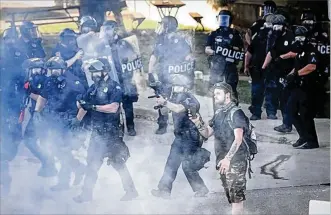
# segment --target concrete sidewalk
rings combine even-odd
[[[281,115],[280,111],[277,112],[278,120],[268,120],[265,111],[262,114],[262,120],[252,121],[252,123],[255,127],[259,142],[268,143],[287,144],[291,144],[295,143],[298,138],[298,135],[295,129],[290,133],[284,134],[274,131],[274,127],[282,124]],[[151,89],[147,89],[139,95],[139,101],[134,104],[135,109],[134,111],[137,118],[142,118],[155,121],[158,116],[158,112],[152,108],[155,105],[156,99],[148,99],[147,96],[154,95],[154,91]],[[330,119],[315,119],[315,123],[319,139],[320,147],[330,147]],[[200,96],[196,95],[196,97],[200,103],[200,113],[204,121],[207,122],[212,118],[213,114],[213,110],[212,99],[209,97]],[[249,118],[251,115],[248,109],[249,105],[247,104],[239,104],[244,111]],[[172,124],[172,119],[170,116],[170,124]]]

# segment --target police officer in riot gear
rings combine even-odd
[[[163,112],[173,111],[172,113],[174,124],[174,132],[175,138],[172,144],[168,158],[165,167],[163,175],[158,185],[158,189],[151,190],[152,195],[163,198],[169,198],[172,190],[172,185],[176,177],[178,169],[181,164],[186,177],[195,193],[195,197],[204,197],[209,191],[198,172],[199,169],[192,167],[192,162],[191,157],[193,157],[195,152],[202,146],[203,140],[196,126],[189,118],[193,115],[197,115],[200,109],[200,105],[197,99],[188,91],[193,87],[194,73],[194,67],[185,71],[181,71],[177,73],[173,70],[169,75],[170,82],[172,85],[172,93],[169,98],[165,98],[161,95],[157,100],[157,104],[159,105],[161,114]]]
[[[85,73],[82,70],[82,58],[84,54],[83,50],[79,49],[76,41],[77,35],[72,29],[68,28],[66,28],[59,35],[60,39],[59,43],[56,44],[56,46],[53,51],[53,56],[58,56],[65,60],[67,64],[67,67],[66,72],[70,72],[71,73],[80,79],[80,82],[84,84],[84,86],[87,90],[88,84]]]
[[[259,19],[255,22],[253,24],[248,30],[245,35],[245,39],[249,46],[251,44],[253,39],[254,35],[256,35],[264,25],[267,16],[271,15],[275,13],[277,9],[277,7],[274,1],[265,1],[262,7],[262,19]]]
[[[100,36],[103,40],[103,42],[99,44],[97,49],[99,54],[104,53],[105,57],[110,54],[114,62],[118,80],[123,91],[123,98],[122,102],[125,115],[127,131],[129,136],[135,136],[136,134],[134,123],[133,103],[138,101],[138,93],[137,88],[133,80],[134,70],[130,71],[127,67],[128,61],[130,56],[126,56],[126,52],[130,52],[129,47],[123,46],[122,47],[122,43],[126,43],[123,40],[121,44],[118,44],[119,40],[128,35],[120,35],[118,31],[119,26],[116,21],[108,20],[103,23],[100,30]],[[111,47],[111,52],[109,53],[105,47]],[[125,59],[120,59],[121,56],[125,56]]]
[[[32,22],[28,21],[24,21],[20,27],[20,31],[21,37],[18,42],[20,48],[22,48],[22,52],[24,52],[28,57],[29,58],[45,58],[46,56],[44,49],[42,45],[42,39],[38,30],[38,27]]]
[[[46,177],[51,177],[57,175],[57,170],[55,166],[55,161],[52,157],[48,157],[42,149],[38,146],[37,142],[38,138],[36,128],[33,119],[33,115],[38,97],[41,93],[45,86],[46,76],[47,71],[45,67],[45,60],[38,58],[32,58],[27,60],[23,63],[23,67],[27,73],[27,79],[24,85],[24,89],[26,90],[26,94],[23,100],[23,105],[27,105],[31,99],[31,105],[29,109],[31,116],[26,126],[24,137],[24,142],[27,147],[36,158],[38,158],[42,165],[38,173],[39,176]],[[25,108],[23,108],[20,116],[24,115]],[[21,121],[23,121],[25,117],[21,117]]]
[[[109,77],[108,70],[110,67],[108,61],[104,59],[94,59],[89,64],[88,71],[91,72],[91,77],[94,83],[88,90],[86,94],[79,96],[77,105],[79,109],[77,119],[81,120],[87,112],[91,112],[92,116],[92,132],[89,147],[87,153],[87,169],[82,192],[79,196],[75,197],[73,201],[80,202],[92,201],[93,195],[93,190],[98,176],[98,172],[102,164],[105,157],[108,157],[108,165],[111,164],[118,172],[122,180],[123,186],[126,193],[120,200],[130,200],[138,196],[135,186],[126,165],[126,161],[130,156],[129,150],[123,140],[123,132],[120,120],[120,105],[123,93],[120,85]]]
[[[39,96],[36,104],[33,119],[37,130],[37,134],[40,138],[42,143],[46,141],[51,143],[51,151],[55,153],[61,164],[61,168],[58,177],[58,183],[50,189],[53,191],[57,191],[69,189],[71,172],[75,173],[75,178],[74,185],[79,184],[82,178],[84,170],[83,165],[72,156],[71,151],[75,146],[75,141],[72,129],[77,128],[79,124],[76,118],[77,112],[78,110],[76,106],[76,96],[85,92],[85,88],[78,78],[69,73],[65,73],[66,65],[65,61],[59,57],[51,57],[46,63],[46,67],[50,76],[46,79],[44,87]]]
[[[314,13],[310,10],[304,10],[300,18],[302,25],[307,28],[308,32],[307,38],[312,45],[317,48],[320,56],[320,60],[318,66],[318,72],[316,94],[318,98],[316,104],[316,109],[317,117],[324,116],[324,112],[325,110],[324,106],[328,96],[326,92],[326,86],[328,83],[328,79],[330,75],[330,41],[329,34],[317,25],[316,21],[316,17]]]
[[[296,26],[294,30],[295,40],[293,44],[297,54],[295,61],[294,68],[291,73],[286,76],[286,84],[292,84],[293,86],[289,99],[289,105],[293,118],[293,123],[299,135],[299,138],[297,142],[293,144],[293,147],[303,149],[310,149],[319,147],[317,135],[314,122],[316,97],[315,93],[318,61],[317,49],[312,46],[308,41],[306,36],[309,30],[302,26]]]
[[[292,130],[292,118],[291,114],[288,109],[287,104],[291,88],[290,86],[280,86],[280,81],[284,80],[285,76],[293,70],[294,60],[295,59],[286,57],[286,54],[292,51],[292,44],[294,41],[294,36],[291,30],[286,27],[284,20],[286,19],[281,15],[276,15],[275,20],[273,24],[273,31],[271,40],[269,40],[272,44],[272,48],[268,53],[266,57],[265,61],[262,67],[264,69],[269,66],[270,70],[268,72],[267,77],[271,76],[274,81],[274,87],[272,93],[267,86],[266,95],[266,104],[272,103],[272,105],[276,110],[279,102],[283,118],[283,124],[274,128],[274,130],[284,133],[291,132]],[[266,79],[269,81],[271,79]]]
[[[150,86],[156,86],[157,81],[163,83],[158,87],[157,91],[166,98],[170,98],[172,87],[171,83],[169,79],[169,73],[171,68],[180,68],[180,65],[185,61],[190,60],[192,51],[192,48],[188,41],[183,37],[182,37],[176,32],[178,25],[177,18],[170,16],[163,17],[156,30],[157,35],[158,33],[158,38],[149,62],[149,73],[148,80]],[[159,126],[155,133],[158,134],[165,134],[167,130],[168,112],[161,113],[159,109],[158,125]],[[157,73],[157,67],[156,69],[158,63],[159,67],[159,71]]]
[[[19,144],[21,140],[22,127],[19,122],[20,108],[24,93],[23,87],[24,83],[24,73],[22,67],[23,61],[28,57],[16,46],[17,38],[17,33],[15,28],[11,28],[5,30],[2,36],[1,46],[0,69],[0,79],[1,83],[0,88],[0,105],[1,109],[0,114],[1,130],[0,128],[1,136],[0,152],[1,172],[1,191],[3,195],[8,194],[10,190],[11,178],[9,174],[9,162],[13,160],[16,156]]]
[[[93,17],[89,16],[83,16],[80,20],[80,33],[83,34],[87,34],[89,32],[96,32],[97,28],[97,23],[95,19]]]
[[[216,83],[221,82],[225,82],[231,85],[233,89],[234,94],[238,99],[238,94],[236,89],[239,79],[238,77],[237,64],[244,59],[243,46],[243,42],[239,32],[236,30],[230,27],[233,18],[231,12],[227,10],[221,10],[218,15],[219,29],[211,33],[208,37],[207,44],[205,50],[205,54],[213,56],[211,60],[211,69],[209,86],[211,87]]]

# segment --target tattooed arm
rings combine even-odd
[[[235,138],[230,149],[225,157],[227,159],[231,161],[231,160],[235,154],[238,150],[243,141],[243,129],[241,128],[238,128],[234,129],[234,134]]]

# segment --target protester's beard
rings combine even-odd
[[[225,105],[225,95],[220,99],[215,99],[215,103],[218,105],[222,106]]]

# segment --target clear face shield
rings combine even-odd
[[[61,42],[64,46],[71,47],[77,47],[77,44],[76,37],[72,36],[68,36],[64,38],[63,39]]]
[[[275,9],[273,7],[266,5],[262,7],[262,16],[265,17],[268,15],[273,14]]]
[[[81,34],[87,34],[87,33],[92,31],[92,28],[87,26],[82,26],[80,29]]]
[[[111,42],[116,40],[117,38],[117,29],[115,27],[111,26],[101,26],[100,31],[100,37],[103,38],[104,38]]]
[[[228,15],[218,15],[217,17],[217,21],[219,25],[219,27],[230,27],[230,16]]]
[[[283,25],[279,25],[275,24],[277,25],[273,25],[273,31],[282,31],[284,27]]]
[[[173,92],[177,93],[182,92],[184,92],[191,88],[192,81],[186,76],[185,75],[177,74],[172,74],[170,77],[172,85],[173,85]]]
[[[163,22],[158,22],[158,24],[155,30],[155,32],[157,35],[161,35],[161,34],[165,33],[165,30]]]
[[[41,38],[41,35],[38,29],[38,27],[35,27],[28,29],[28,32],[30,36],[32,39],[36,39]]]

